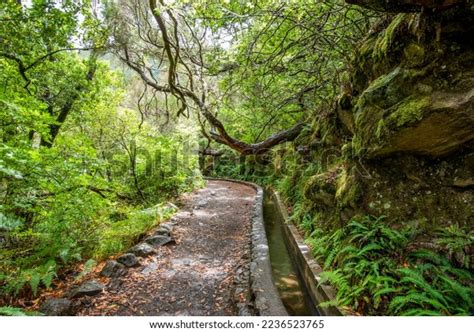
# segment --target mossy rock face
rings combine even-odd
[[[374,107],[367,108],[363,117],[358,123],[357,132],[355,140],[358,148],[357,154],[371,158],[383,156],[397,152],[413,153],[438,157],[443,156],[455,151],[474,138],[474,89],[461,93],[435,93],[430,96],[416,95],[408,97],[389,109]]]
[[[380,155],[383,155],[395,152],[409,152],[433,156],[437,157],[446,155],[457,150],[464,144],[474,139],[474,89],[463,93],[438,93],[432,96],[431,100],[427,99],[420,99],[418,103],[411,109],[405,110],[403,114],[392,113],[391,116],[396,116],[392,119],[393,125],[391,126],[400,129],[394,132],[387,140],[387,144],[376,153]]]
[[[357,170],[354,166],[351,170],[344,170],[339,176],[336,183],[337,187],[335,197],[338,207],[342,209],[349,207],[356,209],[357,207],[357,203],[362,195],[362,191],[357,176]]]
[[[387,109],[409,96],[413,94],[416,82],[419,82],[422,77],[426,75],[426,70],[421,69],[419,70],[397,67],[388,73],[380,76],[371,83],[362,93],[358,99],[354,108],[356,125],[365,116],[366,108],[375,107],[381,110]]]
[[[290,196],[300,203],[301,211],[311,216],[310,225],[326,232],[337,230],[357,215],[384,215],[396,225],[409,225],[425,234],[440,226],[456,225],[472,228],[474,196],[473,152],[474,148],[474,90],[474,45],[468,36],[472,36],[474,21],[458,11],[454,13],[391,15],[386,18],[363,40],[351,66],[350,84],[342,84],[342,90],[330,109],[321,109],[313,119],[311,134],[304,137],[303,144],[311,150],[307,160],[301,157],[291,158],[295,174],[289,186]]]
[[[420,44],[413,42],[404,47],[403,54],[404,56],[403,61],[406,67],[414,67],[419,66],[423,64],[425,60],[425,50]]]
[[[304,195],[306,199],[310,200],[317,206],[322,208],[327,207],[332,208],[336,206],[335,196],[336,192],[336,180],[337,174],[334,172],[324,172],[310,177],[308,183],[305,184],[304,191]]]
[[[352,144],[354,156],[366,158],[384,157],[397,152],[440,157],[461,149],[473,139],[472,126],[473,122],[472,89],[474,85],[474,74],[472,66],[474,59],[474,50],[472,42],[467,36],[472,35],[473,19],[471,6],[466,9],[455,6],[449,10],[422,14],[398,14],[387,20],[382,20],[371,35],[366,38],[360,46],[351,79],[354,128],[350,132],[354,134]],[[386,6],[387,3],[374,0],[360,2],[361,4]],[[349,117],[340,111],[341,120]]]
[[[353,141],[353,146],[355,155],[359,156],[372,155],[386,144],[381,138],[384,129],[386,118],[397,111],[397,105],[402,105],[405,100],[410,97],[415,80],[424,73],[421,71],[409,70],[399,67],[397,67],[390,72],[381,76],[372,82],[361,95],[358,99],[354,109],[355,117],[355,135]],[[419,113],[419,110],[411,110],[410,113]],[[412,102],[412,106],[416,103]]]
[[[392,128],[395,128],[409,125],[417,122],[423,119],[423,113],[426,108],[430,106],[430,97],[426,96],[422,96],[414,95],[416,96],[411,96],[403,100],[394,107],[395,111],[391,112],[387,119],[387,125]],[[381,135],[379,132],[379,136]]]
[[[429,66],[422,69],[410,69],[399,67],[373,81],[358,99],[355,109],[355,134],[353,142],[354,151],[357,156],[370,158],[384,156],[397,152],[413,153],[436,157],[443,156],[455,151],[474,138],[474,88],[465,82],[472,82],[474,78],[472,71],[462,72],[460,67],[452,65],[453,70],[444,75],[458,78],[452,86],[448,88],[443,86],[444,79],[436,78],[443,69],[446,73],[446,64],[437,67]],[[424,53],[419,48],[415,52]]]
[[[390,220],[413,224],[413,227],[429,231],[441,226],[447,226],[455,224],[461,227],[472,227],[474,198],[473,191],[466,184],[474,175],[472,166],[474,162],[473,153],[465,155],[460,153],[452,155],[448,158],[429,158],[421,156],[398,154],[386,158],[368,161],[364,165],[371,176],[361,177],[363,192],[363,196],[358,205],[366,214],[377,215],[385,215]],[[459,180],[463,180],[460,187]]]

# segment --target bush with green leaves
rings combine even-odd
[[[120,221],[111,221],[105,222],[99,226],[99,240],[96,246],[93,250],[93,256],[98,260],[103,259],[122,251],[130,247],[144,234],[150,229],[155,226],[161,221],[170,217],[176,210],[173,205],[160,204],[146,209],[131,212],[128,218]]]
[[[411,249],[416,234],[409,228],[397,229],[388,225],[384,217],[376,218],[367,216],[353,219],[344,227],[330,234],[324,234],[320,229],[313,232],[307,242],[312,248],[314,256],[322,262],[325,271],[321,275],[321,283],[330,282],[337,290],[336,300],[321,305],[337,305],[362,314],[377,315],[468,315],[473,306],[474,288],[474,275],[468,269],[455,265],[441,253],[425,249]],[[463,245],[473,245],[471,236]],[[438,241],[446,244],[446,238]]]

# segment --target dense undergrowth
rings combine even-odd
[[[175,208],[165,202],[202,184],[196,160],[189,159],[189,164],[182,162],[179,150],[183,141],[180,137],[140,137],[140,133],[124,138],[125,149],[116,143],[103,149],[94,147],[102,142],[92,141],[100,132],[91,130],[92,139],[86,144],[81,134],[65,133],[52,148],[37,148],[18,142],[7,141],[0,145],[2,158],[1,171],[4,176],[2,183],[2,201],[0,208],[1,261],[0,280],[1,293],[5,302],[11,296],[36,296],[38,289],[51,286],[61,270],[88,259],[100,260],[124,250],[129,247],[151,228],[174,212]],[[127,148],[136,146],[143,151],[150,150],[160,156],[160,164],[155,163],[152,170],[146,171],[149,166],[148,155],[136,154],[132,171]],[[136,121],[129,117],[127,121]],[[104,158],[104,153],[111,154]],[[174,157],[177,163],[173,166]]]
[[[79,117],[77,124],[68,122],[68,127],[51,148],[37,147],[17,138],[24,134],[26,138],[30,129],[27,124],[16,123],[15,136],[0,143],[2,181],[1,186],[0,225],[1,237],[0,258],[1,262],[0,277],[1,294],[6,302],[10,295],[27,297],[36,295],[39,288],[51,286],[59,271],[65,268],[88,259],[100,260],[124,250],[133,244],[143,234],[173,213],[174,207],[165,203],[184,192],[201,185],[202,181],[193,156],[187,156],[185,162],[181,149],[187,138],[180,133],[167,136],[143,134],[139,129],[134,132],[123,131],[118,124],[127,120],[129,128],[138,127],[139,120],[129,112],[118,111],[118,105],[111,104],[106,108],[100,104],[93,106],[101,109],[95,118]],[[12,113],[2,113],[4,121],[18,121],[18,113],[12,108]],[[87,136],[78,129],[88,121],[90,125]],[[114,115],[117,122],[113,123],[106,118]],[[109,97],[102,91],[103,98]],[[116,96],[118,104],[121,96]]]
[[[313,249],[313,253],[323,264],[325,271],[321,274],[322,282],[328,281],[337,288],[337,298],[334,304],[365,314],[412,315],[469,315],[473,304],[472,273],[468,271],[469,261],[463,267],[452,264],[444,254],[427,249],[414,249],[410,245],[417,234],[415,230],[405,227],[401,229],[390,227],[382,217],[376,218],[368,217],[354,218],[344,227],[331,234],[317,230],[309,235],[307,242]],[[466,234],[462,230],[453,227],[438,230],[436,243],[444,243],[447,247],[451,245],[464,247],[472,245],[474,233]]]

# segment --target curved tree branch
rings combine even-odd
[[[200,98],[199,93],[194,90],[193,83],[188,87],[182,86],[178,81],[178,64],[186,68],[188,75],[192,75],[191,70],[180,55],[178,19],[177,20],[169,8],[163,11],[169,18],[169,22],[166,22],[156,0],[149,0],[149,5],[161,35],[166,58],[168,64],[167,79],[167,85],[159,85],[150,75],[151,70],[147,70],[144,61],[137,61],[133,60],[127,45],[122,45],[123,55],[119,55],[122,60],[133,70],[140,76],[144,83],[157,91],[165,93],[172,93],[181,103],[181,108],[177,115],[181,115],[188,106],[187,99],[191,100],[197,107],[200,115],[204,117],[212,128],[210,133],[204,135],[219,143],[224,144],[244,155],[257,154],[264,153],[276,145],[293,140],[299,135],[304,126],[302,122],[298,123],[289,129],[281,131],[257,143],[246,143],[231,136],[227,131],[224,125],[212,112],[209,105],[205,103],[206,98]],[[167,24],[171,24],[171,31],[173,31],[173,36],[169,36]],[[197,39],[196,35],[192,33],[192,38]],[[200,41],[196,39],[196,43],[200,46]],[[161,6],[164,6],[162,1],[160,0]],[[203,49],[199,47],[200,52]]]

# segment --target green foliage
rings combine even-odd
[[[322,282],[330,282],[337,287],[337,303],[363,314],[418,315],[467,315],[472,307],[473,290],[472,259],[473,231],[452,226],[426,235],[431,241],[429,251],[418,248],[422,235],[405,226],[392,225],[384,218],[356,217],[347,222],[353,215],[364,211],[363,190],[374,190],[385,183],[377,177],[360,179],[361,171],[370,172],[377,163],[361,158],[366,146],[365,131],[355,130],[364,121],[370,125],[367,132],[381,141],[394,127],[410,125],[421,118],[427,102],[426,97],[408,98],[386,91],[389,83],[407,75],[413,80],[421,71],[404,68],[405,62],[410,69],[422,64],[427,57],[422,34],[418,35],[417,42],[406,45],[406,33],[418,14],[385,15],[364,39],[372,19],[346,9],[337,1],[299,1],[288,3],[257,1],[257,5],[232,1],[226,2],[200,1],[190,6],[200,15],[211,19],[205,22],[215,31],[237,31],[243,33],[234,35],[229,49],[216,47],[209,55],[210,70],[220,74],[219,91],[226,91],[223,99],[218,99],[219,115],[232,135],[254,143],[301,118],[313,120],[312,135],[304,133],[280,155],[272,150],[261,164],[248,157],[245,164],[237,162],[238,158],[228,160],[220,157],[210,175],[243,179],[270,186],[279,191],[291,210],[291,218],[307,236],[314,253],[323,267]],[[348,62],[344,54],[354,54],[353,41],[363,40],[357,60]],[[336,93],[342,93],[348,100],[336,108],[334,102]],[[374,107],[374,99],[386,101],[386,107]],[[354,70],[350,83],[342,69]],[[339,24],[345,21],[340,15],[348,15],[347,29]],[[207,169],[212,169],[208,159],[203,162]],[[391,55],[404,57],[398,65],[396,59]],[[334,37],[342,43],[331,45]],[[233,154],[226,150],[225,157]],[[425,28],[418,26],[418,33]]]
[[[370,18],[360,11],[337,0],[313,1],[309,0],[295,1],[272,1],[262,0],[249,2],[233,1],[192,1],[183,0],[177,2],[192,7],[185,12],[193,16],[190,20],[197,18],[202,20],[202,24],[211,28],[213,40],[212,49],[205,53],[205,59],[210,68],[210,73],[219,73],[217,85],[217,90],[222,93],[216,101],[220,118],[226,125],[226,130],[232,135],[247,142],[257,142],[283,128],[288,128],[299,120],[311,117],[320,107],[337,94],[341,83],[346,77],[344,73],[348,63],[350,51],[367,30]],[[231,43],[230,48],[224,45]]]
[[[323,262],[325,271],[321,275],[321,283],[328,281],[337,288],[337,304],[365,314],[416,315],[468,315],[473,303],[473,274],[467,270],[455,267],[447,258],[435,252],[427,250],[410,251],[406,249],[414,234],[409,228],[395,229],[387,225],[384,218],[363,217],[351,220],[346,226],[330,234],[326,234],[316,229],[307,241],[312,248],[315,256]]]
[[[22,309],[8,306],[3,306],[5,307],[0,307],[0,316],[26,316],[26,314]]]
[[[452,225],[446,228],[441,228],[436,230],[437,236],[436,243],[441,246],[446,250],[448,255],[455,259],[457,255],[460,261],[461,267],[465,268],[469,268],[472,264],[472,256],[468,254],[469,248],[474,248],[474,230],[470,230],[462,229],[455,225]]]
[[[94,250],[93,254],[96,259],[102,259],[128,248],[140,238],[145,233],[150,229],[171,216],[176,211],[174,206],[158,205],[154,207],[132,213],[127,219],[115,222],[104,223],[100,231],[101,235],[98,246]]]
[[[107,43],[129,43],[132,56],[144,43],[142,63],[152,63],[159,59],[145,40],[141,27],[110,39],[108,28],[91,7],[92,1],[57,1],[33,0],[25,7],[12,0],[0,3],[0,171],[0,295],[35,296],[41,288],[50,288],[60,269],[84,261],[80,279],[93,269],[96,261],[125,250],[137,241],[149,230],[175,212],[165,202],[182,193],[202,185],[197,158],[191,151],[198,149],[197,119],[206,131],[209,124],[195,118],[179,121],[169,115],[179,106],[170,106],[167,95],[150,95],[129,73],[112,70],[115,60],[103,51]],[[269,1],[198,1],[180,0],[168,5],[178,13],[180,25],[190,24],[190,32],[203,36],[199,47],[181,31],[175,31],[184,46],[176,61],[193,60],[190,67],[178,65],[177,72],[188,72],[175,84],[187,86],[203,99],[224,124],[229,134],[246,142],[256,142],[303,119],[314,119],[312,136],[307,128],[294,143],[283,146],[271,156],[247,156],[244,164],[228,147],[214,168],[205,157],[199,162],[213,175],[244,179],[275,187],[292,207],[292,218],[306,234],[316,256],[325,266],[321,282],[330,282],[337,287],[337,304],[365,314],[423,315],[449,314],[466,315],[472,307],[473,286],[471,249],[474,241],[473,232],[454,226],[436,231],[435,251],[409,249],[416,234],[407,228],[389,226],[384,218],[358,217],[343,225],[339,219],[345,210],[356,209],[361,189],[355,170],[350,168],[351,149],[361,152],[363,139],[357,136],[348,144],[350,133],[336,134],[337,127],[333,101],[343,85],[344,94],[358,94],[348,82],[351,54],[355,45],[368,31],[375,15],[337,0]],[[398,14],[378,36],[374,33],[362,47],[361,56],[380,60],[393,49],[410,14]],[[400,110],[387,119],[374,119],[376,136],[380,139],[392,125],[403,126],[420,118],[427,100],[393,101]],[[387,83],[400,75],[400,66],[391,73],[379,76],[358,98],[360,107],[369,105]],[[420,64],[425,53],[424,48],[411,43],[404,51],[405,57],[414,56],[411,65]],[[114,13],[111,1],[106,6],[112,16],[129,5],[138,13],[148,7],[134,8],[138,1],[119,1]],[[312,188],[323,189],[331,189],[327,205],[308,194]],[[160,85],[161,72],[150,67],[149,75]],[[22,314],[17,308],[1,307],[0,314]],[[329,157],[321,153],[328,145],[337,152]],[[299,147],[310,149],[309,156],[301,156]],[[347,152],[340,156],[340,145],[345,144]],[[199,147],[216,148],[207,142]],[[204,54],[191,53],[198,47]],[[148,37],[157,37],[153,28]],[[119,25],[110,25],[121,32]]]
[[[430,101],[429,97],[416,96],[416,98],[412,97],[408,98],[407,100],[403,100],[400,104],[396,105],[396,111],[390,114],[388,121],[396,126],[400,127],[409,124],[413,123],[422,119],[423,115],[423,110],[429,105]]]
[[[25,285],[29,286],[33,294],[36,295],[38,288],[42,285],[48,289],[51,285],[54,277],[56,277],[56,271],[57,265],[54,260],[50,260],[41,265],[30,268],[22,269],[18,269],[14,272],[10,272],[9,274],[0,274],[0,281],[4,282],[3,292],[8,293],[13,293],[17,295],[24,287]]]
[[[60,269],[85,261],[81,277],[89,272],[94,263],[93,257],[104,258],[127,248],[151,227],[168,217],[173,211],[163,207],[165,202],[184,192],[202,184],[196,157],[192,152],[196,131],[171,119],[164,131],[153,117],[143,115],[136,107],[134,82],[125,74],[112,69],[113,64],[109,57],[100,57],[104,43],[108,41],[108,32],[92,10],[91,1],[33,1],[27,6],[19,6],[17,1],[9,0],[0,3],[0,83],[0,193],[0,295],[36,296],[41,289],[51,287]],[[146,214],[148,206],[162,214]],[[88,50],[77,51],[78,47]]]
[[[42,313],[34,311],[26,311],[20,308],[8,306],[4,306],[0,307],[0,316],[40,316],[43,314]]]
[[[97,263],[94,259],[88,259],[84,264],[82,271],[79,274],[79,275],[74,279],[79,280],[88,274],[93,270]]]

